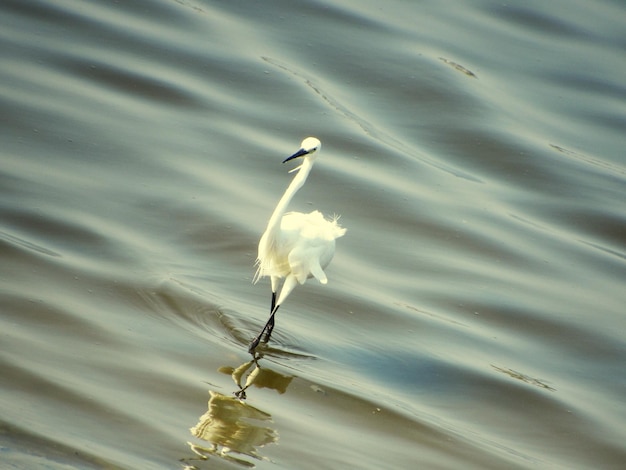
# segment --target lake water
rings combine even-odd
[[[2,468],[240,469],[409,469],[622,469],[626,461],[626,59],[626,7],[621,0],[527,2],[399,1],[218,2],[205,0],[83,1],[5,0],[0,7],[0,135],[0,460]],[[281,162],[310,134],[322,139],[323,149],[305,187],[296,195],[290,209],[339,214],[348,234],[339,239],[326,286],[312,280],[295,290],[278,312],[275,334],[256,365],[246,347],[267,319],[271,294],[267,278],[253,285],[257,242],[273,209],[292,176]]]

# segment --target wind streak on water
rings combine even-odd
[[[409,156],[417,160],[422,161],[449,174],[475,182],[481,182],[479,179],[458,169],[447,166],[440,161],[436,161],[427,157],[421,153],[418,153],[415,148],[406,146],[402,141],[380,130],[380,128],[368,122],[365,118],[354,112],[334,98],[309,76],[302,72],[293,70],[290,66],[282,63],[275,59],[267,57],[261,57],[264,61],[272,65],[285,71],[299,79],[310,88],[331,107],[356,124],[365,134],[397,151],[400,155]]]

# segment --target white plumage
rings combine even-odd
[[[301,149],[286,159],[283,163],[296,158],[302,158],[302,164],[289,172],[298,172],[278,203],[259,242],[256,274],[254,280],[255,284],[261,277],[269,276],[271,280],[272,298],[269,320],[259,334],[250,344],[249,350],[252,354],[261,340],[265,342],[269,341],[274,324],[275,313],[279,307],[298,284],[304,284],[308,278],[314,277],[323,284],[327,284],[327,277],[323,269],[332,261],[335,249],[335,239],[344,235],[347,230],[338,224],[338,215],[328,220],[317,210],[307,214],[296,212],[285,213],[288,205],[295,194],[304,184],[310,172],[321,147],[321,142],[312,136],[302,140]],[[280,292],[277,297],[279,286]]]

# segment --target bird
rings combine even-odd
[[[308,278],[314,277],[322,284],[327,284],[328,280],[324,270],[332,260],[335,250],[335,240],[346,233],[346,229],[338,224],[339,216],[335,215],[331,218],[327,218],[316,210],[309,213],[293,212],[286,212],[290,202],[299,189],[304,185],[321,148],[321,141],[314,137],[307,137],[302,142],[299,150],[282,161],[284,163],[297,159],[302,159],[300,165],[289,171],[296,174],[278,203],[269,220],[266,229],[259,242],[256,264],[257,268],[253,283],[258,282],[260,278],[270,276],[272,295],[269,319],[261,331],[250,343],[248,350],[253,356],[260,342],[269,342],[275,323],[275,313],[296,286],[304,284]]]

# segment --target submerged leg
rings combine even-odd
[[[253,340],[249,345],[248,352],[254,354],[254,351],[263,338],[263,342],[268,342],[275,323],[274,316],[279,307],[275,307],[268,320],[263,328],[259,334]]]
[[[296,278],[293,274],[289,274],[286,278],[283,284],[278,298],[276,297],[276,293],[278,278],[272,277],[272,308],[270,317],[264,327],[259,334],[250,344],[248,350],[250,353],[254,354],[254,351],[261,341],[268,342],[271,336],[275,323],[275,315],[277,310],[298,283]]]
[[[275,316],[274,314],[277,309],[275,305],[276,301],[276,293],[272,292],[271,308],[270,310],[271,314],[265,327],[265,333],[262,337],[261,341],[265,343],[269,342],[273,329],[275,325]]]
[[[275,314],[278,309],[278,306],[275,306],[272,313],[270,316],[266,325],[266,330],[264,336],[263,334],[262,342],[266,343],[269,342],[275,323]]]

